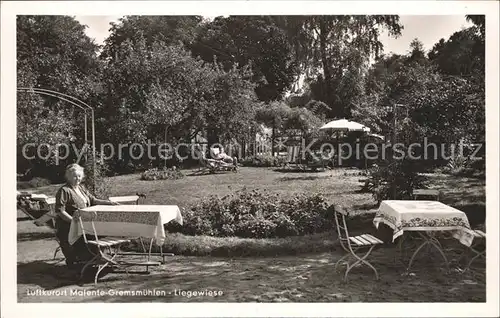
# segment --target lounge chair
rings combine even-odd
[[[237,172],[237,163],[233,162],[234,163],[227,163],[222,160],[211,159],[207,159],[205,153],[199,149],[195,149],[195,154],[197,155],[202,169],[201,170],[202,172],[207,171],[209,171],[209,173],[215,173],[219,171],[230,171]]]

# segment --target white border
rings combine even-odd
[[[498,210],[498,157],[499,79],[498,72],[499,6],[497,1],[330,1],[292,1],[285,3],[281,1],[183,1],[135,1],[78,2],[64,1],[44,2],[40,1],[16,2],[7,1],[1,4],[1,141],[0,161],[1,169],[1,249],[2,317],[29,317],[36,313],[36,317],[86,317],[90,315],[127,317],[158,316],[206,317],[210,315],[225,317],[260,316],[264,317],[305,316],[322,316],[367,317],[373,315],[380,317],[434,317],[443,316],[466,317],[498,316],[498,263],[498,227],[499,221]],[[14,191],[16,187],[15,176],[15,137],[16,131],[15,74],[15,14],[117,15],[138,14],[200,15],[213,16],[234,14],[349,14],[449,15],[486,14],[487,30],[486,48],[487,108],[486,112],[487,124],[487,224],[488,228],[487,253],[487,281],[487,304],[465,303],[417,303],[413,304],[391,303],[346,304],[342,303],[271,304],[223,304],[217,303],[181,304],[177,303],[156,304],[17,304],[16,269],[16,237],[15,216]]]

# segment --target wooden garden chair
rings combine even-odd
[[[350,237],[346,220],[349,216],[348,212],[343,208],[339,206],[335,206],[335,217],[336,227],[340,243],[342,248],[346,253],[343,257],[336,262],[335,269],[345,260],[347,260],[347,266],[344,278],[346,282],[349,273],[353,267],[363,264],[368,266],[374,271],[377,281],[379,278],[378,272],[372,264],[366,260],[376,246],[383,244],[383,241],[369,234],[363,234],[355,236],[351,236]],[[363,255],[359,253],[365,251]]]
[[[300,147],[298,146],[288,146],[287,151],[287,164],[299,164],[300,162],[299,157],[300,151]]]
[[[116,202],[122,204],[131,204],[129,203],[135,204],[137,205],[141,199],[144,200],[146,199],[146,195],[144,194],[136,193],[136,195],[124,196],[117,196],[109,197],[109,200],[113,202]]]
[[[414,200],[418,200],[419,198],[430,199],[437,201],[440,201],[441,197],[441,193],[439,190],[431,189],[414,189],[413,192],[413,198]]]
[[[464,271],[467,271],[475,260],[482,258],[482,259],[486,259],[486,248],[479,250],[477,246],[485,244],[486,240],[486,233],[481,230],[477,229],[475,230],[474,231],[474,238],[471,246],[470,247],[466,247],[463,254],[462,255],[461,259],[466,258],[471,254],[473,254],[472,259],[471,257],[464,269]]]

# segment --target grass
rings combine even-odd
[[[241,189],[258,189],[271,193],[278,193],[284,196],[291,197],[300,193],[320,193],[332,204],[340,204],[351,210],[359,217],[352,222],[357,230],[371,233],[380,237],[385,235],[374,229],[371,222],[377,207],[370,193],[360,193],[359,171],[351,169],[337,169],[318,172],[281,172],[271,168],[242,167],[238,173],[225,173],[193,176],[190,171],[183,171],[186,177],[182,179],[149,181],[141,180],[141,174],[132,174],[108,178],[112,195],[127,195],[139,192],[146,194],[147,198],[144,204],[173,204],[182,207],[208,196],[215,195],[222,196]],[[168,234],[163,250],[179,255],[244,256],[295,255],[308,251],[329,251],[334,247],[335,233],[323,233],[317,235],[279,239],[247,239],[232,237],[187,236],[180,234]],[[485,213],[485,179],[458,177],[442,174],[425,174],[431,187],[443,191],[443,202],[464,211],[473,226],[484,223]],[[36,188],[36,192],[54,195],[60,185],[52,185]]]
[[[329,232],[321,233],[310,235],[271,239],[258,239],[231,237],[189,236],[177,233],[173,233],[168,235],[162,248],[164,252],[174,253],[175,255],[194,256],[231,257],[263,257],[272,256],[295,255],[310,253],[329,252],[334,251],[338,247],[337,236],[333,230]],[[139,245],[135,245],[130,249],[135,250],[139,249]],[[159,252],[159,248],[155,248],[154,252]]]
[[[176,180],[164,180],[148,181],[140,180],[140,174],[133,174],[113,177],[109,179],[111,194],[115,196],[133,194],[140,192],[148,195],[145,204],[173,204],[182,207],[195,202],[207,196],[216,195],[222,196],[244,188],[249,190],[256,189],[280,194],[284,196],[292,197],[300,193],[319,193],[326,197],[330,202],[345,205],[361,212],[365,207],[375,204],[370,194],[359,193],[360,185],[357,177],[345,176],[344,172],[351,169],[338,169],[319,172],[280,172],[270,168],[263,168],[241,167],[237,174],[232,172],[194,176],[190,171],[183,171],[185,178]],[[49,195],[55,195],[59,185],[52,185],[35,189],[39,193],[45,193]]]

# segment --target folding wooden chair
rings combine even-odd
[[[288,146],[287,151],[287,164],[299,164],[300,162],[299,153],[300,155],[300,147],[298,146]]]
[[[366,260],[375,247],[383,244],[383,241],[369,234],[364,234],[350,237],[349,234],[346,219],[349,216],[347,211],[343,208],[339,206],[335,206],[335,217],[336,227],[340,243],[342,248],[346,253],[343,257],[336,262],[335,269],[345,260],[347,260],[347,268],[344,276],[344,280],[347,281],[348,274],[352,268],[361,264],[364,264],[371,268],[374,272],[377,280],[380,279],[378,273],[374,266]],[[358,253],[363,250],[367,250],[361,257]],[[351,264],[350,260],[354,260]]]
[[[124,196],[117,196],[109,197],[109,200],[113,202],[116,202],[121,204],[125,204],[130,203],[138,205],[140,200],[145,200],[146,198],[146,194],[136,193],[136,195]]]
[[[128,262],[115,259],[120,255],[124,255],[120,252],[120,248],[124,243],[129,243],[131,239],[115,237],[105,237],[99,238],[95,226],[94,221],[98,221],[98,213],[92,212],[83,212],[77,211],[74,216],[76,216],[86,245],[89,251],[94,256],[83,267],[80,275],[80,279],[83,280],[85,272],[90,266],[99,266],[94,278],[94,284],[97,284],[98,278],[103,269],[109,266],[113,266],[125,269],[128,275],[128,267],[135,266],[146,266],[147,269],[150,266],[159,266],[161,262],[153,262],[148,260],[147,262]],[[92,230],[92,233],[90,233],[93,237],[89,239],[84,227],[83,222],[90,222]]]
[[[441,196],[441,192],[439,190],[431,189],[414,189],[413,192],[413,198],[414,200],[418,200],[418,198],[426,198],[431,199],[436,201],[440,201]]]
[[[478,250],[478,246],[481,245],[485,244],[486,240],[486,234],[484,231],[476,229],[475,231],[474,229],[474,239],[472,244],[470,247],[466,247],[460,259],[467,258],[472,253],[474,255],[468,262],[463,271],[467,271],[470,267],[472,263],[476,260],[481,258],[486,259],[486,247],[482,250]]]

